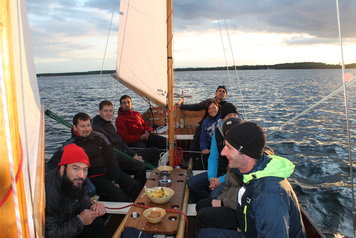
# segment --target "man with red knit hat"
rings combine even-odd
[[[46,206],[45,237],[105,237],[104,223],[100,217],[106,213],[105,207],[102,203],[90,201],[87,195],[85,183],[90,165],[89,158],[83,149],[75,144],[71,144],[64,147],[63,153],[57,169],[51,170],[46,176]]]

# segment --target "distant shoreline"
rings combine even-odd
[[[267,70],[272,69],[276,70],[283,69],[341,69],[341,65],[333,64],[329,64],[313,62],[302,62],[300,63],[286,63],[270,65],[248,65],[236,66],[237,70]],[[100,69],[95,71],[77,72],[51,73],[41,73],[36,75],[40,77],[43,76],[58,76],[81,75],[86,75],[99,74],[101,73]],[[216,67],[196,67],[180,68],[176,68],[175,71],[203,71],[222,70],[226,70],[226,66],[218,66]],[[346,69],[356,69],[356,63],[344,65]],[[103,70],[101,74],[110,74],[115,73],[115,70]],[[229,70],[234,70],[235,66],[228,66]]]

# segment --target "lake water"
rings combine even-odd
[[[291,178],[292,182],[301,204],[328,238],[337,235],[352,237],[352,212],[351,187],[344,103],[344,98],[342,93],[333,97],[302,117],[281,129],[277,128],[282,124],[320,100],[338,88],[342,86],[340,70],[249,70],[237,72],[238,80],[234,72],[229,73],[235,78],[229,79],[226,71],[191,71],[175,73],[175,92],[193,96],[186,99],[186,103],[194,103],[213,96],[216,88],[220,84],[226,85],[228,89],[228,101],[233,102],[244,115],[247,120],[254,121],[262,125],[267,133],[279,129],[267,138],[268,145],[272,147],[276,154],[290,159],[297,166]],[[141,112],[145,111],[148,107],[147,103],[108,75],[86,75],[78,76],[39,77],[40,92],[45,109],[49,109],[70,122],[76,112],[85,112],[93,117],[97,114],[99,102],[106,99],[118,104],[121,95],[128,94],[132,96],[134,109]],[[70,135],[69,129],[46,116],[46,159],[50,157]],[[356,146],[356,83],[348,88],[352,153],[355,154]],[[356,70],[348,71],[356,75]]]

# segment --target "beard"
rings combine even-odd
[[[67,175],[66,170],[66,168],[65,168],[63,177],[62,178],[62,183],[61,185],[63,193],[68,197],[74,199],[78,199],[82,198],[86,191],[85,186],[83,186],[83,184],[74,185],[73,181],[71,181]],[[84,182],[84,180],[80,179],[81,180]]]

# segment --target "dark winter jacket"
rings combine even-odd
[[[290,184],[287,179],[292,173],[294,169],[294,165],[288,160],[282,157],[276,156],[263,156],[249,173],[243,174],[243,178],[244,186],[239,190],[238,199],[237,217],[242,231],[247,238],[263,237],[270,238],[278,237],[301,238],[306,237],[304,227],[301,216],[298,200]]]
[[[84,192],[83,197],[77,200],[68,197],[63,194],[61,187],[61,179],[58,169],[54,169],[47,173],[46,178],[45,184],[46,190],[46,207],[45,214],[46,212],[45,227],[45,237],[52,238],[66,237],[67,238],[76,237],[80,235],[84,228],[84,225],[80,219],[78,215],[85,209],[90,209],[90,201]]]
[[[119,175],[119,168],[116,156],[113,151],[113,147],[109,141],[101,132],[94,131],[87,137],[82,137],[73,132],[71,137],[74,138],[74,143],[79,146],[83,148],[87,154],[90,160],[91,167],[89,168],[88,177],[93,177],[103,175],[107,175],[111,180],[116,182],[120,180],[118,179]]]
[[[153,131],[153,128],[146,124],[141,115],[139,112],[131,110],[132,111],[121,111],[121,107],[118,111],[118,115],[116,119],[116,123],[115,123],[117,131],[121,136],[123,140],[127,143],[133,143],[139,141],[140,141],[140,136],[146,132],[144,131]]]
[[[94,177],[103,175],[107,175],[112,181],[118,181],[119,174],[119,167],[116,156],[113,151],[113,147],[105,135],[100,132],[93,131],[88,137],[84,137],[78,136],[72,129],[72,138],[66,141],[63,145],[52,157],[47,164],[47,172],[57,167],[61,159],[64,147],[69,144],[74,143],[84,149],[89,158],[91,166],[88,173],[88,177]]]
[[[93,130],[98,131],[104,134],[115,148],[131,156],[134,156],[135,152],[128,147],[121,137],[117,132],[111,121],[107,121],[103,119],[100,115],[96,115],[93,119],[92,124]]]
[[[212,117],[209,116],[204,119],[201,126],[200,145],[200,150],[210,149],[210,148],[212,137],[215,131],[216,126],[217,128],[218,121],[221,117],[219,112],[218,116]]]
[[[180,109],[184,110],[193,111],[199,111],[207,108],[207,103],[212,99],[216,99],[214,98],[210,98],[195,104],[185,104],[183,103],[180,105]],[[226,101],[224,100],[219,103],[221,107]]]

